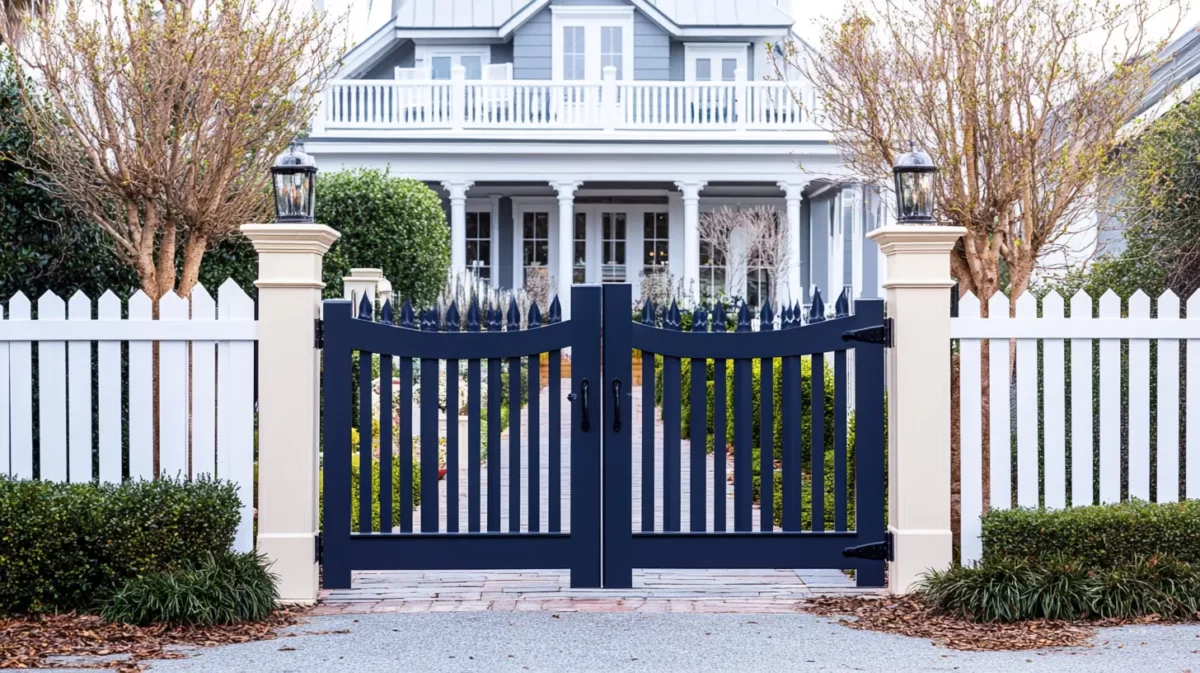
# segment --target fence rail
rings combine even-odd
[[[1130,297],[1124,310],[1120,297],[1110,290],[1093,306],[1093,298],[1080,291],[1068,301],[1053,291],[1040,300],[1028,291],[1018,299],[1011,319],[1009,298],[998,292],[988,301],[986,319],[979,300],[969,293],[959,301],[958,316],[951,319],[951,337],[958,342],[960,364],[961,538],[963,563],[978,561],[982,555],[980,516],[984,510],[983,475],[990,476],[990,508],[1029,507],[1063,508],[1067,506],[1117,502],[1130,498],[1167,502],[1200,497],[1200,291],[1187,301],[1187,319],[1181,317],[1181,300],[1169,291],[1158,298],[1153,313],[1150,297],[1140,291]],[[985,354],[987,358],[987,389],[983,389]],[[983,459],[985,445],[991,449],[987,465]],[[986,409],[989,434],[983,434]]]
[[[258,336],[253,301],[231,280],[220,287],[216,302],[204,287],[196,285],[190,301],[170,293],[159,301],[159,319],[153,319],[153,302],[140,291],[131,296],[125,308],[115,293],[106,291],[95,304],[81,292],[66,301],[49,291],[32,304],[21,292],[9,299],[7,315],[0,314],[0,475],[77,483],[117,483],[125,479],[152,479],[156,424],[158,433],[160,475],[189,478],[207,474],[237,483],[243,503],[235,548],[243,552],[253,547],[254,433],[254,343]],[[155,343],[158,347],[158,416],[155,420]]]

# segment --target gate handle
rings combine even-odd
[[[588,393],[589,383],[588,379],[584,378],[581,383],[582,409],[582,415],[581,428],[584,433],[590,431],[590,425],[588,409]],[[571,392],[567,397],[569,401],[573,402],[578,399],[575,393]]]
[[[622,382],[619,378],[613,380],[612,388],[615,410],[613,429],[614,432],[621,432],[621,392]]]

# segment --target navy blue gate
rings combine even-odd
[[[573,287],[571,320],[562,321],[556,299],[544,324],[536,305],[523,317],[515,305],[421,312],[386,305],[374,316],[369,303],[324,302],[323,564],[326,588],[348,588],[353,570],[418,569],[570,569],[572,587],[631,587],[633,568],[854,568],[859,586],[882,586],[884,562],[883,342],[887,340],[882,301],[839,298],[829,320],[818,294],[810,310],[761,308],[756,332],[744,303],[729,317],[721,304],[683,316],[677,307],[644,306],[635,322],[630,285]],[[460,459],[459,400],[466,417],[465,457]],[[563,386],[566,349],[570,349],[568,391]],[[438,429],[440,408],[448,419],[444,431]]]
[[[643,306],[640,323],[630,320],[631,290],[627,284],[604,287],[604,388],[611,396],[604,423],[604,587],[631,587],[633,568],[752,568],[855,569],[858,586],[883,586],[885,549],[884,523],[884,318],[882,300],[858,300],[852,314],[845,293],[837,300],[834,318],[827,319],[819,292],[806,316],[797,305],[776,316],[768,303],[761,310],[756,333],[746,304],[738,308],[731,333],[723,306],[693,311],[688,332],[678,307]],[[634,406],[632,356],[637,351],[641,360],[640,428],[635,427],[630,409]],[[854,350],[854,416],[848,406],[848,354]],[[661,409],[661,439],[656,429],[652,399]],[[682,501],[687,503],[688,526],[680,526]],[[689,443],[686,464],[682,464],[684,432]],[[727,477],[733,477],[732,502],[728,502]],[[727,451],[732,453],[732,474],[727,475]],[[633,446],[634,429],[640,429],[640,446]],[[631,511],[636,498],[641,512]]]
[[[326,588],[349,588],[352,570],[417,569],[570,569],[572,587],[600,587],[600,434],[588,427],[589,383],[600,381],[601,288],[575,287],[571,295],[575,318],[562,322],[557,299],[550,308],[546,326],[535,304],[524,317],[513,303],[509,308],[469,306],[464,317],[453,304],[445,312],[425,311],[417,318],[406,303],[396,321],[392,306],[385,304],[377,317],[365,300],[355,317],[350,301],[330,300],[323,304],[323,580]],[[521,418],[540,419],[542,360],[546,360],[548,437],[541,442],[539,422],[530,422],[525,434],[530,446],[547,446],[547,484],[541,484],[541,451],[527,452],[528,465],[522,470]],[[460,483],[458,407],[460,379],[466,379],[467,443],[465,484]],[[563,526],[562,435],[569,414],[569,520]],[[414,466],[414,385],[419,386],[419,462]],[[563,349],[571,349],[570,391],[562,392]],[[444,455],[438,429],[440,406],[448,406]],[[353,366],[357,365],[357,425],[354,421]],[[503,413],[507,412],[508,447],[502,446]],[[351,447],[352,427],[357,427],[359,444]],[[444,459],[444,496],[438,476]],[[358,516],[352,519],[353,500],[357,502]],[[414,511],[420,515],[414,531]]]

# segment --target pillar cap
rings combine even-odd
[[[383,273],[382,269],[376,268],[351,268],[349,275],[345,278],[348,280],[374,280],[378,281],[383,279]]]
[[[258,253],[310,253],[323,255],[340,236],[340,233],[327,225],[302,223],[278,223],[262,224],[244,224],[240,228],[241,233],[250,239]]]
[[[890,256],[900,252],[917,253],[949,253],[957,242],[967,231],[964,227],[954,226],[919,225],[888,225],[868,233],[867,238],[877,243],[883,255]]]

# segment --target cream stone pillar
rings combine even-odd
[[[570,319],[570,299],[574,265],[574,193],[582,183],[575,181],[556,181],[549,184],[557,191],[559,208],[558,223],[558,236],[557,271],[554,275],[556,280],[558,297],[561,305],[563,320]]]
[[[318,570],[314,552],[318,523],[319,351],[314,348],[314,326],[320,310],[323,256],[340,234],[328,226],[317,224],[279,224],[246,224],[240,229],[252,242],[259,256],[258,301],[259,348],[258,353],[258,551],[267,556],[278,579],[279,596],[284,603],[312,604],[317,600]]]
[[[801,283],[801,203],[803,190],[807,187],[808,182],[778,182],[779,187],[785,192],[787,219],[788,270],[785,288],[788,295],[785,299],[790,303],[803,301],[803,295]]]
[[[446,181],[441,184],[448,193],[451,210],[450,217],[451,239],[451,270],[457,274],[466,271],[466,193],[474,183],[470,181]]]
[[[950,252],[966,229],[959,227],[923,226],[886,226],[868,234],[886,258],[885,283],[887,314],[893,321],[893,347],[887,350],[887,370],[889,433],[888,473],[889,483],[889,530],[893,534],[894,560],[889,564],[888,587],[893,594],[910,592],[921,574],[930,569],[946,569],[952,562],[951,510],[950,381],[948,289],[955,284],[950,275]]]
[[[699,224],[699,192],[707,185],[705,181],[676,181],[676,185],[682,194],[684,209],[683,246],[683,287],[685,292],[694,294],[695,299],[699,299],[699,259],[700,255]]]
[[[360,301],[364,295],[369,296],[373,306],[378,306],[378,296],[380,283],[384,282],[382,270],[375,268],[351,268],[349,276],[343,277],[343,298],[352,301],[352,314],[357,315]]]

